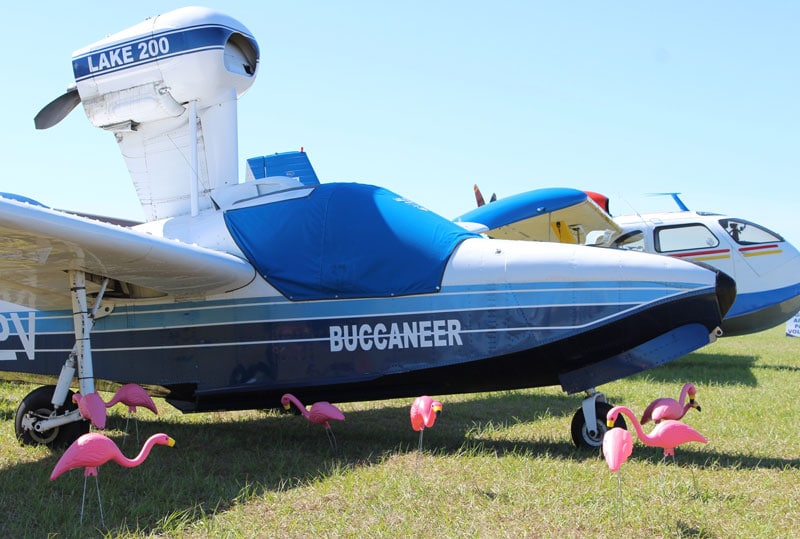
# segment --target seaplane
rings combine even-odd
[[[713,342],[736,295],[736,282],[722,271],[680,259],[623,250],[488,238],[382,187],[359,183],[319,181],[304,152],[281,152],[248,158],[243,179],[238,178],[237,104],[261,70],[259,43],[238,20],[215,10],[191,6],[155,16],[72,53],[74,84],[34,117],[36,128],[51,128],[80,104],[90,123],[116,138],[146,217],[138,224],[64,211],[15,193],[0,196],[0,359],[0,376],[42,383],[22,399],[15,414],[15,432],[22,444],[65,446],[89,428],[71,398],[76,390],[86,396],[104,385],[137,383],[183,412],[279,408],[285,392],[309,401],[348,402],[561,385],[568,394],[585,394],[570,427],[577,446],[600,446],[609,404],[597,386],[661,365]]]
[[[690,210],[677,193],[662,193],[658,195],[670,196],[677,206],[675,211],[627,214],[611,217],[608,198],[597,192],[558,187],[538,189],[499,199],[492,195],[489,205],[485,203],[479,188],[474,185],[477,207],[454,220],[467,224],[471,230],[499,239],[531,240],[564,243],[580,243],[595,246],[657,254],[711,265],[735,279],[738,293],[721,326],[724,336],[734,336],[759,332],[784,323],[800,310],[800,252],[779,234],[749,220],[718,213]]]

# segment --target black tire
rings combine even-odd
[[[29,415],[44,419],[50,416],[54,409],[51,400],[56,386],[50,385],[37,388],[24,397],[16,411],[15,418],[15,434],[22,445],[44,445],[54,449],[65,447],[69,445],[81,435],[89,432],[89,422],[84,420],[79,421],[60,426],[43,432],[23,429],[22,424],[24,418]],[[64,411],[76,410],[77,406],[72,400],[73,393],[70,389],[67,394],[67,398],[64,407]]]
[[[606,422],[607,413],[614,407],[606,402],[599,401],[595,401],[595,414],[598,430],[596,436],[592,436],[587,430],[582,408],[579,408],[573,417],[571,425],[571,433],[574,444],[579,448],[586,448],[595,449],[601,447],[604,434],[608,430]],[[618,415],[613,427],[628,428],[622,415]]]

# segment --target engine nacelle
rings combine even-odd
[[[37,128],[45,129],[56,124],[80,102],[91,123],[114,134],[148,221],[196,213],[216,208],[210,195],[213,191],[238,183],[237,99],[254,83],[259,61],[259,47],[246,26],[224,14],[207,8],[187,7],[157,16],[108,37],[73,53],[74,87],[42,109],[35,119]]]
[[[151,18],[88,46],[73,53],[73,70],[78,92],[88,117],[95,126],[105,127],[126,122],[140,123],[179,116],[184,113],[186,103],[195,101],[199,110],[239,97],[253,84],[256,75],[259,57],[259,47],[247,28],[231,17],[210,9],[192,7],[180,9]]]

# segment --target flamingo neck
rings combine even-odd
[[[112,396],[112,397],[109,401],[105,403],[106,408],[110,408],[121,401],[119,397],[116,394]]]
[[[683,387],[679,398],[679,402],[682,407],[686,401],[687,396],[693,388],[692,384],[691,384],[686,383]]]
[[[303,403],[292,394],[287,395],[287,399],[295,405],[304,417],[308,418],[309,412],[303,404]]]
[[[625,407],[621,406],[617,408],[618,413],[621,413],[627,417],[631,421],[639,439],[647,445],[653,445],[654,440],[647,434],[644,431],[640,423],[636,417],[631,410]]]
[[[140,465],[147,457],[156,443],[159,435],[154,435],[147,439],[138,455],[131,460],[120,453],[120,457],[117,461],[121,466],[131,468]]]

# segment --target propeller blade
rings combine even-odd
[[[480,207],[484,205],[485,203],[482,194],[477,185],[476,183],[474,186],[474,192],[476,200],[477,206]]]
[[[41,109],[34,119],[36,129],[47,129],[55,125],[65,118],[81,101],[77,88],[74,87],[69,89],[66,93],[60,96]]]

